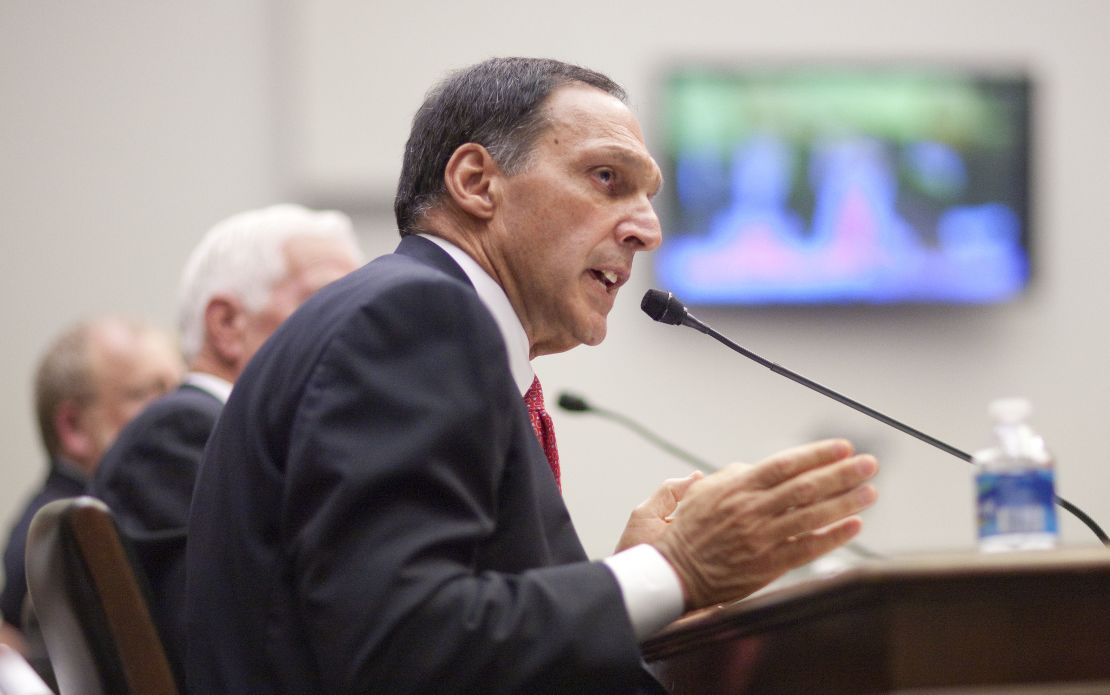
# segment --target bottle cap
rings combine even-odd
[[[1032,412],[1032,406],[1028,399],[1022,398],[1001,398],[992,401],[989,406],[989,415],[997,422],[1001,424],[1014,424],[1022,422],[1028,419]]]

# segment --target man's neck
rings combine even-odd
[[[432,240],[444,240],[465,253],[470,258],[490,277],[503,289],[504,285],[492,260],[486,250],[481,244],[476,233],[471,233],[459,228],[443,215],[435,218],[425,229],[418,232],[419,235]]]
[[[60,454],[52,457],[51,462],[52,469],[69,478],[80,481],[86,481],[91,477],[94,466],[86,466],[64,455]]]
[[[212,354],[207,350],[202,350],[188,365],[189,372],[194,372],[208,374],[230,383],[234,383],[241,370]]]

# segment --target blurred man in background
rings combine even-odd
[[[88,480],[123,426],[151,400],[166,393],[180,382],[184,365],[167,335],[140,321],[119,317],[106,317],[80,323],[68,329],[49,346],[40,363],[35,380],[35,407],[42,441],[50,458],[45,482],[26,505],[13,528],[4,555],[5,583],[0,602],[4,622],[17,630],[22,627],[22,614],[26,588],[24,556],[28,527],[34,514],[50,501],[83,494]]]
[[[362,259],[348,216],[335,211],[312,211],[296,205],[280,205],[236,215],[215,225],[194,249],[183,270],[178,308],[182,347],[189,370],[180,388],[151,404],[122,431],[89,485],[89,493],[104,500],[113,511],[124,534],[132,541],[152,593],[152,612],[179,680],[184,652],[184,554],[189,507],[198,466],[208,438],[237,377],[262,343],[301,303],[321,287],[357,268]]]

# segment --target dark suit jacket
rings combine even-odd
[[[152,614],[179,682],[184,683],[185,627],[185,556],[186,528],[194,484],[205,446],[222,409],[222,402],[204,390],[185,384],[173,392],[153,402],[126,426],[103,458],[89,485],[88,492],[104,501],[113,512],[124,536],[129,540],[150,591]]]
[[[27,590],[25,567],[25,553],[28,529],[34,514],[45,505],[55,500],[79,496],[83,493],[87,481],[75,470],[53,459],[43,485],[28,502],[12,529],[4,553],[5,584],[0,597],[0,612],[6,622],[18,628],[22,628],[22,609]]]
[[[428,240],[409,236],[397,250],[319,292],[279,328],[242,374],[209,443],[196,488],[188,544],[188,679],[191,693],[513,692],[619,693],[637,691],[645,676],[618,585],[607,567],[587,561],[509,371],[504,344],[492,317],[453,260]]]

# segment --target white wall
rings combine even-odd
[[[270,28],[265,2],[207,0],[187,3],[85,2],[4,0],[0,5],[0,202],[0,381],[4,391],[0,403],[0,524],[6,541],[8,524],[46,470],[32,415],[31,379],[39,354],[61,329],[78,318],[111,310],[142,315],[169,329],[172,325],[176,280],[185,256],[209,225],[234,211],[271,202],[275,195],[272,159]]]
[[[712,312],[699,316],[753,350],[967,450],[985,443],[987,402],[998,395],[1025,394],[1035,402],[1037,422],[1060,458],[1060,492],[1110,527],[1110,458],[1099,446],[1110,408],[1110,380],[1098,367],[1110,337],[1102,308],[1110,286],[1100,260],[1110,255],[1110,210],[1097,189],[1110,156],[1110,103],[1103,74],[1110,51],[1100,32],[1110,19],[1110,2],[1071,0],[859,0],[759,3],[713,1],[615,3],[563,2],[405,3],[330,2],[228,3],[210,1],[185,4],[10,2],[0,4],[0,185],[0,269],[5,397],[0,403],[5,453],[0,476],[0,510],[9,516],[39,473],[41,461],[30,418],[29,374],[38,351],[63,324],[90,311],[124,308],[168,321],[179,263],[202,230],[222,215],[283,197],[336,204],[357,213],[368,252],[386,251],[396,243],[388,201],[404,126],[425,89],[443,72],[489,55],[548,54],[605,70],[628,87],[649,135],[655,130],[651,80],[674,59],[765,59],[940,60],[958,64],[1026,66],[1038,77],[1036,216],[1038,273],[1033,291],[1020,304],[986,309],[827,309]],[[847,434],[881,455],[880,502],[867,515],[863,543],[885,553],[971,547],[971,469],[966,465],[770,373],[696,333],[651,323],[637,308],[649,278],[644,258],[616,304],[605,345],[537,361],[551,403],[560,390],[573,389],[608,407],[626,412],[714,461],[755,460],[780,447],[823,434]],[[608,422],[555,411],[567,499],[590,553],[601,556],[616,539],[628,510],[664,477],[685,474],[685,467]],[[1067,544],[1091,544],[1090,532],[1070,520],[1064,523]]]

